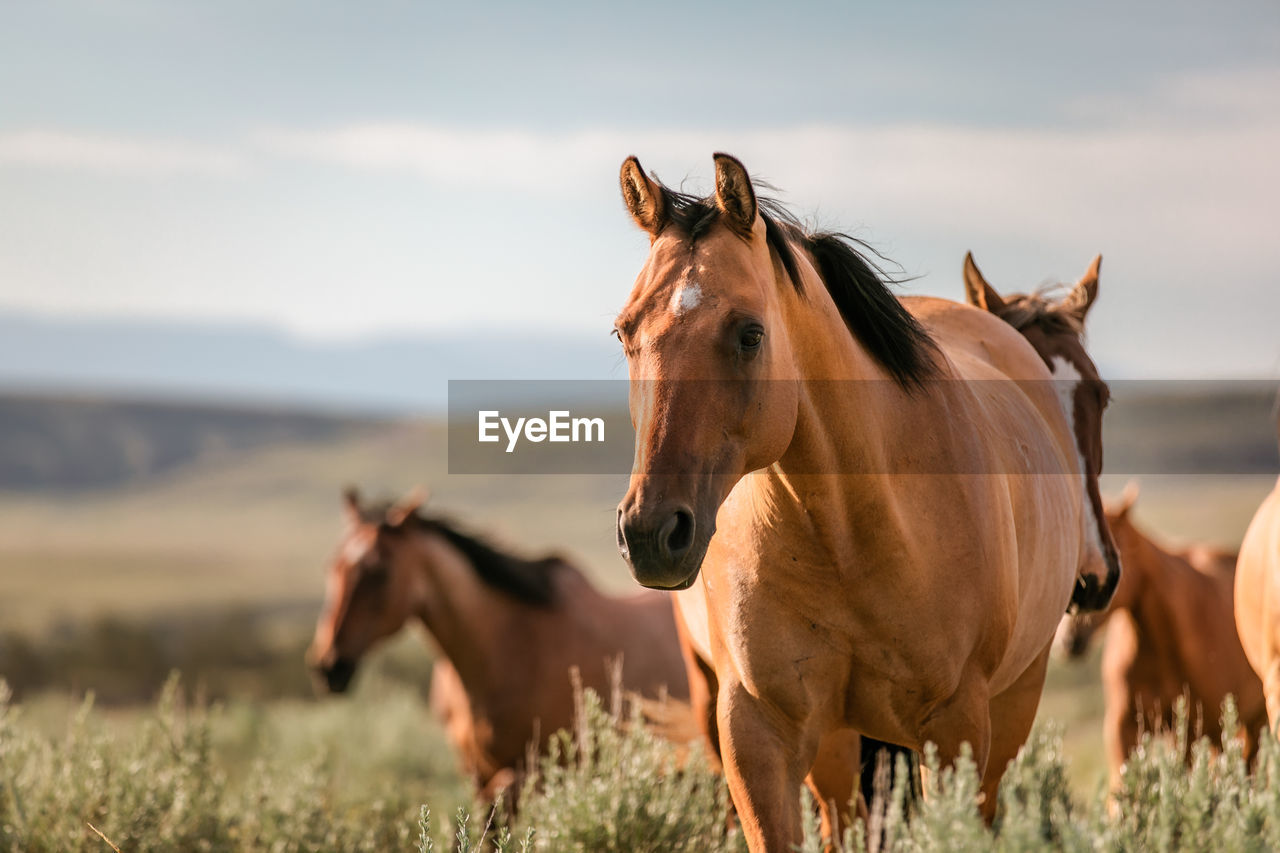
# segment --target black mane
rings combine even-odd
[[[463,532],[454,522],[442,516],[413,512],[404,523],[424,532],[438,534],[464,555],[482,581],[497,590],[519,601],[541,607],[548,607],[557,600],[553,574],[564,564],[559,558],[552,556],[536,559],[528,559],[497,548],[481,537]],[[367,520],[376,523],[385,523],[386,513],[392,504],[384,504],[361,513]]]
[[[757,197],[758,208],[766,227],[766,239],[794,288],[803,295],[803,285],[797,269],[796,245],[809,253],[851,334],[903,388],[917,387],[937,373],[937,346],[925,329],[903,306],[887,285],[896,282],[866,254],[879,255],[864,242],[838,232],[810,231],[777,200]],[[684,231],[694,242],[719,220],[720,212],[713,198],[698,197],[663,187],[666,221]]]

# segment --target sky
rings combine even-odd
[[[1280,3],[1270,1],[1033,4],[1022,2],[769,3],[488,3],[106,0],[5,3],[0,20],[0,311],[51,318],[253,325],[324,343],[465,334],[563,337],[607,335],[648,248],[619,201],[617,167],[631,153],[669,184],[706,190],[713,151],[733,152],[803,218],[865,238],[916,278],[902,292],[962,297],[961,260],[969,249],[997,289],[1013,291],[1076,278],[1102,252],[1101,296],[1089,320],[1090,349],[1112,376],[1121,377],[1280,377]]]

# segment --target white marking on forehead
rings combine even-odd
[[[1088,476],[1086,461],[1080,449],[1074,413],[1074,401],[1075,393],[1083,377],[1071,361],[1061,356],[1053,356],[1050,366],[1056,393],[1071,433],[1073,448],[1082,477],[1084,510],[1091,544],[1101,552],[1103,550],[1098,520],[1087,488]]]
[[[1077,387],[1083,378],[1073,362],[1061,356],[1054,356],[1051,360],[1050,369],[1054,379],[1055,390],[1063,410],[1068,416],[1068,422],[1071,427],[1074,435],[1074,420],[1072,416],[1074,407],[1074,397]]]
[[[695,308],[700,304],[702,297],[702,288],[698,282],[685,278],[677,287],[673,293],[670,301],[669,310],[678,317]]]

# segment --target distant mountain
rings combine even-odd
[[[85,397],[49,397],[30,395],[0,395],[0,490],[68,490],[109,488],[139,482],[193,461],[219,454],[222,458],[265,445],[306,442],[323,442],[379,427],[384,421],[296,410],[261,407],[145,402]]]
[[[602,331],[598,336],[489,330],[397,337],[347,343],[306,342],[265,327],[230,324],[193,324],[108,320],[66,320],[0,313],[0,389],[121,394],[171,399],[247,401],[391,413],[443,411],[446,403],[448,379],[602,379],[627,377],[616,343]]]

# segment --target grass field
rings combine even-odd
[[[339,531],[339,488],[358,483],[371,495],[395,496],[420,483],[431,487],[432,504],[521,551],[565,550],[604,587],[620,591],[633,588],[613,541],[614,510],[626,476],[449,476],[441,426],[418,423],[388,423],[317,438],[202,454],[193,460],[107,489],[0,491],[0,662],[7,637],[21,639],[32,654],[56,649],[53,675],[19,704],[24,733],[58,742],[71,724],[78,688],[97,686],[104,704],[89,717],[104,737],[135,738],[154,724],[154,711],[117,704],[154,694],[171,665],[189,672],[188,686],[219,698],[205,717],[222,788],[219,809],[244,808],[253,785],[297,786],[321,806],[276,818],[281,827],[308,814],[357,848],[354,826],[341,823],[381,802],[386,833],[368,844],[416,839],[417,805],[432,802],[438,831],[467,796],[422,695],[431,663],[424,644],[409,632],[375,657],[355,695],[338,701],[312,699],[300,658],[322,594],[324,568]],[[1137,518],[1152,533],[1167,540],[1237,544],[1255,507],[1275,482],[1274,475],[1165,475],[1143,475]],[[1104,778],[1100,721],[1102,707],[1096,650],[1091,660],[1074,666],[1052,665],[1038,726],[1061,732],[1063,785],[1079,809],[1097,800]],[[224,671],[209,663],[239,642],[240,668]],[[1129,477],[1104,477],[1104,491],[1117,493]],[[67,843],[41,849],[108,849]],[[140,843],[127,849],[182,849]],[[321,844],[274,849],[336,849]]]

